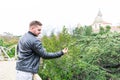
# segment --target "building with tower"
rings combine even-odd
[[[94,31],[98,31],[102,25],[102,27],[104,27],[108,26],[112,26],[112,23],[110,23],[106,21],[103,20],[102,16],[103,16],[100,10],[100,8],[98,12],[98,13],[94,20],[94,21],[91,26],[92,26],[92,27]]]

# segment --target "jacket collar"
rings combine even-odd
[[[29,31],[27,32],[31,34],[34,36],[37,36],[35,34]]]

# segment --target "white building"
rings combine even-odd
[[[96,16],[94,21],[91,26],[92,26],[92,27],[94,31],[98,31],[102,25],[102,27],[104,27],[108,26],[112,26],[112,24],[103,20],[101,11],[99,9],[97,16]]]

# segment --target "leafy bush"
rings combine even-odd
[[[11,36],[5,35],[7,36],[0,36],[0,46],[3,46],[6,52],[9,56],[10,57],[14,57],[15,55],[15,46],[17,43],[19,39],[19,37],[17,36]]]
[[[0,46],[3,46],[3,39],[0,39]]]
[[[55,80],[118,80],[120,79],[119,70],[120,56],[119,52],[120,48],[120,37],[119,33],[112,33],[108,31],[105,32],[101,34],[102,33],[97,33],[95,34],[91,32],[87,29],[84,29],[86,31],[78,30],[78,29],[74,30],[73,34],[72,35],[68,34],[67,29],[63,28],[63,32],[59,33],[61,34],[57,36],[54,35],[50,37],[45,36],[42,40],[45,47],[46,47],[47,51],[52,52],[58,51],[60,49],[67,46],[69,49],[69,53],[64,56],[60,58],[51,60],[42,60],[43,62],[41,65],[39,73],[41,77],[45,80],[50,80],[48,79]],[[92,35],[84,34],[79,34],[81,31],[85,33],[89,33],[88,32]],[[118,64],[118,67],[113,67],[115,68],[109,67],[107,66],[116,65]],[[80,28],[82,29],[84,28]],[[77,30],[77,32],[75,31]]]

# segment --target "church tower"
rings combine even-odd
[[[92,25],[92,26],[94,30],[99,29],[102,25],[102,27],[111,26],[111,23],[109,23],[103,20],[101,10],[100,12],[100,8],[97,15],[98,16],[96,16],[94,21]]]

